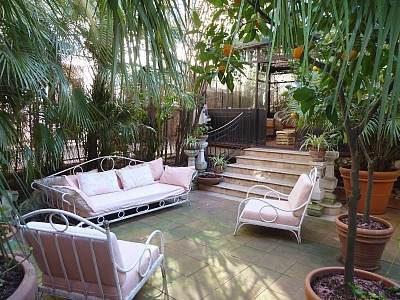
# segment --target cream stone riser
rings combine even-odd
[[[294,170],[288,169],[273,168],[251,165],[244,165],[235,163],[237,164],[232,164],[228,166],[226,171],[230,173],[236,173],[244,175],[249,175],[257,177],[255,178],[272,179],[276,179],[291,180],[296,181],[302,172]]]
[[[235,185],[246,187],[248,188],[254,185],[260,184],[265,185],[280,192],[285,193],[290,193],[294,186],[296,181],[276,179],[267,179],[259,178],[252,176],[248,176],[240,174],[229,173],[225,172],[224,175],[224,182]]]
[[[308,162],[310,159],[307,151],[300,151],[288,150],[276,149],[254,148],[246,148],[248,149],[244,149],[244,156],[251,156],[263,158],[283,159],[288,160],[299,161]]]
[[[259,158],[251,156],[237,156],[237,164],[241,164],[258,166],[285,169],[299,171],[307,173],[310,171],[311,167],[310,162],[298,161],[293,161],[286,159],[275,159]]]
[[[209,186],[200,184],[199,187],[202,190],[217,193],[221,195],[226,195],[240,198],[242,199],[246,197],[246,195],[248,188],[247,186],[237,185],[232,184],[227,182],[222,182],[217,185],[215,185]],[[263,197],[262,191],[258,192],[256,191],[249,196],[258,197]]]

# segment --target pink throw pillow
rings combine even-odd
[[[190,189],[193,173],[195,172],[194,168],[190,167],[172,167],[166,166],[164,171],[160,179],[161,184],[162,183],[180,186],[188,190]]]
[[[147,162],[145,164],[149,165],[151,170],[152,175],[154,180],[159,180],[161,177],[164,171],[163,162],[162,158],[158,158],[158,159]]]
[[[150,167],[149,165],[143,165],[142,163],[141,167],[130,168],[117,170],[116,171],[117,176],[121,183],[124,190],[128,190],[134,188],[151,184],[155,183],[154,182]]]
[[[73,175],[64,175],[64,177],[69,185],[79,188],[78,177],[78,173],[82,173],[83,172],[79,172],[77,173]],[[98,173],[98,171],[97,169],[93,169],[93,170],[86,172],[83,173]]]
[[[115,170],[108,171],[96,173],[78,173],[78,177],[79,189],[87,195],[90,196],[115,192],[121,191],[120,187],[119,187],[117,178]]]

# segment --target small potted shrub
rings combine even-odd
[[[214,173],[220,174],[221,173],[225,170],[227,166],[227,162],[225,158],[221,155],[216,155],[218,156],[213,156],[210,160],[211,164],[214,169]]]
[[[200,125],[198,125],[194,132],[195,135],[198,140],[207,140],[208,136],[208,132],[213,128],[211,126],[204,124]]]
[[[318,135],[308,133],[300,148],[301,150],[305,148],[308,149],[311,160],[317,162],[324,161],[326,152],[329,149],[330,145],[326,133],[325,133]]]
[[[195,158],[199,152],[199,144],[198,140],[195,136],[189,135],[188,135],[183,144],[184,149],[184,153],[188,156],[188,166],[195,166]]]

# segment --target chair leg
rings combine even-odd
[[[167,283],[165,267],[165,260],[163,260],[163,261],[160,267],[161,267],[162,277],[163,281],[163,285],[164,299],[169,299]]]
[[[234,237],[237,233],[237,232],[241,226],[241,223],[238,221],[236,224],[235,229],[233,235]]]

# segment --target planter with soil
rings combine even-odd
[[[394,230],[393,226],[385,220],[371,216],[369,224],[362,224],[362,215],[359,214],[357,218],[357,232],[355,252],[355,267],[361,269],[370,271],[375,270],[379,267],[380,261],[387,242],[390,240]],[[346,253],[346,244],[348,227],[347,222],[347,214],[343,214],[336,217],[335,222],[336,229],[339,235],[342,257],[343,261],[345,261]]]
[[[1,286],[0,293],[0,300],[11,299],[34,299],[37,291],[36,273],[33,265],[29,261],[24,259],[23,257],[17,256],[15,258],[18,265],[10,270],[6,270],[10,268],[6,266],[1,255],[0,256],[0,281],[4,281]]]
[[[321,162],[325,160],[326,150],[327,149],[319,149],[319,150],[315,148],[310,147],[308,151],[309,153],[309,155],[312,161],[317,162]]]
[[[214,185],[219,183],[223,180],[223,176],[218,174],[207,172],[206,173],[200,174],[197,177],[197,179],[198,183],[208,185]]]
[[[338,299],[386,299],[381,296],[385,296],[388,299],[397,299],[396,293],[399,291],[400,286],[396,283],[379,275],[369,272],[363,270],[355,269],[355,279],[354,284],[357,289],[363,291],[365,298],[355,295],[347,295],[344,290],[344,285],[343,281],[344,277],[344,267],[325,267],[323,268],[315,269],[306,276],[304,285],[306,297],[306,299],[310,300],[325,299],[323,300]],[[377,298],[373,298],[369,292],[380,296]]]
[[[372,214],[385,214],[389,200],[392,192],[393,186],[400,174],[400,171],[394,171],[390,172],[373,172],[373,186],[372,188],[370,212]],[[360,186],[361,198],[358,203],[357,210],[359,213],[363,213],[364,209],[365,200],[368,178],[368,171],[359,171],[359,180]],[[350,168],[341,167],[339,169],[344,183],[346,198],[350,198],[349,197],[351,193],[350,174]]]

